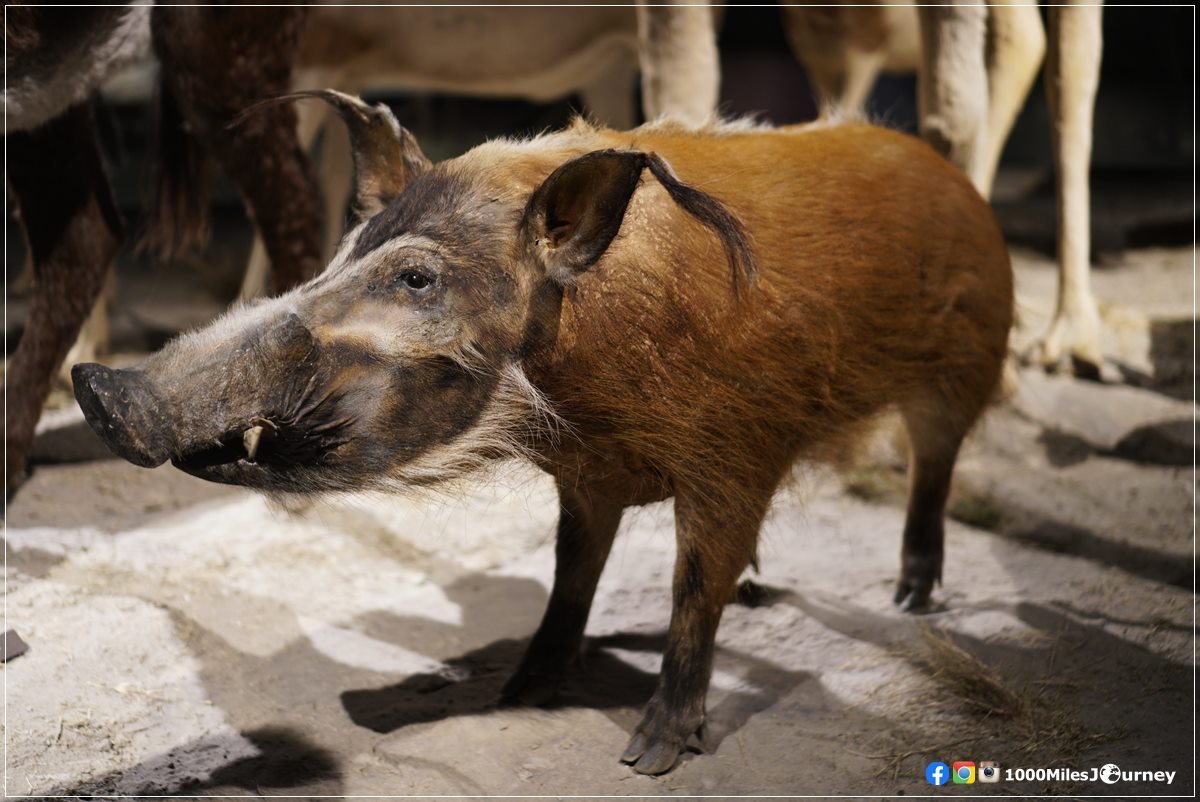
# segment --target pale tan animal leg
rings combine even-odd
[[[9,297],[17,297],[28,294],[32,292],[34,276],[34,267],[32,254],[27,252],[23,261],[21,269],[15,278],[8,283],[8,291]]]
[[[269,269],[269,262],[264,245],[260,237],[256,234],[243,276],[243,280],[237,298],[240,301],[250,300],[265,295],[266,282]]]
[[[1098,379],[1101,366],[1099,313],[1090,286],[1090,248],[1089,171],[1095,98],[1098,87],[1101,52],[1101,8],[1097,6],[1053,6],[1049,13],[1049,46],[1045,78],[1053,131],[1057,187],[1059,288],[1053,321],[1044,337],[1032,347],[1031,358],[1049,369],[1058,365],[1066,350],[1077,374]]]
[[[237,298],[241,301],[250,300],[265,295],[270,268],[270,261],[260,234],[256,231],[254,240]],[[300,147],[309,153],[322,126],[331,116],[324,104],[314,103],[296,103],[298,123],[297,132]],[[341,215],[333,220],[326,216],[327,235],[329,228],[340,226],[342,219]],[[326,192],[326,208],[328,209],[328,196]],[[322,180],[320,186],[324,188],[326,183]],[[326,178],[322,173],[319,178]],[[335,84],[331,83],[322,86]]]
[[[918,10],[922,44],[922,69],[919,77],[918,108],[922,136],[936,149],[962,170],[982,193],[987,190],[983,182],[987,152],[988,88],[985,55],[987,8],[982,4],[962,5],[923,6]]]
[[[83,362],[95,362],[99,356],[110,351],[109,321],[108,317],[109,301],[115,294],[116,276],[115,270],[109,270],[102,288],[74,343],[59,368],[58,377],[66,386],[71,387],[70,371],[75,364]]]
[[[883,23],[882,10],[877,8],[842,8],[781,6],[781,12],[789,44],[796,59],[805,69],[823,118],[842,112],[853,113],[862,111],[887,58],[886,28]],[[857,32],[862,37],[864,25],[878,30],[879,36],[874,48],[863,47],[851,40]]]
[[[990,195],[997,167],[1010,131],[1029,94],[1045,55],[1046,39],[1039,11],[1035,6],[1010,4],[1013,0],[1005,0],[989,7],[987,50],[987,71],[989,108],[986,154],[982,167],[980,183],[986,197]]]
[[[631,61],[617,63],[598,79],[581,88],[580,92],[587,115],[592,119],[608,127],[618,130],[629,130],[637,125],[637,113],[634,91],[638,69],[636,63]]]
[[[843,61],[835,71],[818,70],[809,72],[818,101],[822,117],[834,116],[840,113],[851,114],[862,113],[878,78],[884,61],[882,53],[847,50],[843,54]]]
[[[327,263],[331,259],[345,229],[348,203],[351,195],[353,179],[353,152],[345,126],[335,121],[333,125],[321,125],[321,141],[317,167],[324,204],[325,234],[323,245],[323,256]],[[326,112],[324,120],[333,120],[332,114],[321,103],[321,111]]]
[[[651,120],[666,115],[694,124],[701,122],[716,111],[719,88],[719,65],[712,9],[707,7],[683,6],[674,2],[659,6],[639,5],[637,9],[644,113]]]

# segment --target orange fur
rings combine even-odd
[[[568,152],[532,152],[525,160],[557,164],[578,153],[601,148],[630,148],[662,155],[681,179],[712,195],[735,213],[750,234],[760,275],[743,303],[732,292],[724,253],[714,234],[679,209],[658,184],[647,178],[632,200],[620,234],[597,265],[581,276],[563,305],[557,347],[526,364],[528,374],[589,445],[566,460],[546,454],[556,473],[588,470],[577,464],[599,448],[643,469],[621,478],[630,499],[665,495],[682,482],[733,502],[747,475],[781,476],[796,458],[832,459],[858,424],[887,406],[936,406],[948,415],[947,425],[964,433],[994,393],[1012,319],[1011,273],[1005,247],[991,212],[965,178],[918,140],[865,125],[705,135],[678,131],[593,132],[572,142]],[[524,163],[502,173],[544,178]]]

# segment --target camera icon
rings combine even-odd
[[[978,781],[982,783],[997,783],[1000,779],[1000,767],[996,762],[990,761],[981,761],[978,768]]]

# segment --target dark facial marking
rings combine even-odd
[[[436,240],[442,238],[438,236],[439,225],[454,218],[469,194],[467,185],[460,180],[436,169],[419,176],[394,200],[382,211],[367,222],[350,255],[351,259],[360,259],[394,238],[405,233],[422,234]]]
[[[388,420],[389,438],[402,445],[401,449],[410,459],[432,447],[447,443],[469,428],[477,421],[497,383],[495,376],[468,372],[450,359],[434,358],[410,367],[400,369],[403,373],[393,385],[397,391]]]

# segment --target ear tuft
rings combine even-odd
[[[619,232],[632,195],[639,184],[642,171],[647,168],[681,209],[715,233],[721,242],[731,269],[734,291],[739,292],[752,284],[756,273],[755,258],[746,233],[737,217],[715,198],[680,180],[661,156],[634,151],[603,150],[589,153],[566,162],[554,171],[533,194],[527,203],[522,224],[525,239],[545,264],[548,273],[557,283],[567,286],[599,260]]]

